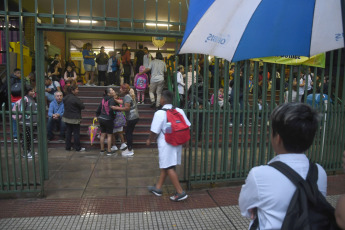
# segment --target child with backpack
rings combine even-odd
[[[32,151],[31,144],[31,122],[33,125],[37,125],[37,115],[32,114],[32,118],[29,113],[24,115],[20,114],[18,116],[15,114],[11,116],[15,120],[19,119],[19,123],[23,126],[25,122],[26,150],[25,147],[24,141],[22,141],[22,145],[23,151],[22,157],[30,159],[32,159],[34,155],[37,155],[37,152]],[[16,102],[12,110],[12,111],[16,112],[17,111],[30,112],[31,109],[33,113],[34,112],[37,111],[37,105],[34,99],[35,95],[35,92],[33,88],[29,85],[25,85],[25,96],[21,99]],[[22,131],[22,128],[18,129]]]
[[[115,118],[114,112],[112,111],[111,106],[115,106],[114,95],[115,95],[115,91],[111,88],[110,87],[105,90],[104,96],[101,103],[100,103],[96,112],[96,119],[98,119],[100,126],[101,132],[100,141],[101,149],[100,153],[105,153],[104,144],[106,135],[107,137],[107,150],[106,154],[108,155],[112,155],[113,153],[111,149],[112,145],[113,123],[113,122]]]
[[[182,144],[186,143],[190,138],[190,132],[189,127],[191,124],[182,109],[176,108],[172,106],[173,98],[173,93],[167,90],[162,92],[160,103],[163,107],[155,113],[154,117],[151,124],[150,135],[146,142],[148,146],[157,138],[159,157],[160,178],[155,186],[149,186],[148,190],[157,196],[162,196],[162,187],[166,177],[169,176],[176,190],[175,195],[171,196],[169,200],[176,201],[180,201],[186,199],[188,196],[182,188],[179,182],[178,176],[176,172],[176,165],[181,164]]]
[[[134,85],[136,89],[137,93],[137,98],[138,104],[144,104],[145,95],[145,91],[147,87],[148,81],[148,77],[146,73],[140,75],[138,74],[136,74],[134,81]],[[139,73],[143,72],[145,70],[145,66],[141,65],[139,69]]]
[[[316,132],[319,130],[320,116],[317,111],[308,105],[303,103],[284,103],[275,108],[271,115],[270,127],[272,128],[271,143],[276,156],[265,165],[258,166],[251,169],[241,190],[239,198],[239,207],[242,215],[252,219],[249,229],[337,229],[332,227],[335,222],[334,209],[325,199],[327,188],[327,175],[324,169],[318,164],[312,163],[308,158],[305,153],[313,143]]]

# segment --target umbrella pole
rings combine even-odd
[[[345,0],[340,0],[341,4],[342,20],[343,30],[343,34],[344,46],[345,48],[345,40],[344,36],[345,32]]]

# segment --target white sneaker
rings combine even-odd
[[[125,150],[127,147],[126,143],[122,143],[120,147],[120,150]]]
[[[97,86],[95,84],[91,84],[91,86]]]
[[[82,148],[79,150],[75,150],[78,152],[82,152],[86,151],[86,148]]]
[[[131,151],[127,149],[122,152],[122,156],[133,156],[134,155],[134,151],[132,149]]]
[[[112,152],[113,151],[117,151],[118,149],[116,145],[115,145],[111,147]]]
[[[91,85],[87,83],[83,86],[89,86]]]

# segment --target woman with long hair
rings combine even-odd
[[[131,59],[131,54],[126,43],[125,43],[123,44],[122,45],[121,56],[121,60],[123,71],[124,83],[130,84],[131,66],[131,62],[130,57]]]
[[[65,149],[69,151],[71,150],[72,145],[71,141],[72,135],[73,132],[74,142],[74,149],[77,151],[85,151],[86,149],[81,147],[80,142],[80,123],[82,118],[81,116],[81,112],[85,107],[83,103],[77,96],[79,92],[79,89],[77,84],[73,83],[72,84],[66,87],[66,91],[67,95],[63,98],[64,107],[64,111],[63,118],[62,118],[66,125],[66,142]]]
[[[135,96],[131,96],[130,93],[130,86],[127,84],[122,84],[120,88],[120,94],[125,97],[123,97],[123,105],[122,107],[118,106],[112,106],[112,109],[116,111],[125,111],[126,115],[127,123],[126,129],[127,149],[122,152],[122,156],[131,156],[134,154],[133,147],[133,134],[135,126],[139,120],[139,114],[137,109],[137,105],[135,101]],[[115,100],[116,103],[120,103],[120,101]]]
[[[116,105],[115,104],[114,98],[115,92],[112,88],[108,87],[105,91],[103,97],[102,102],[100,103],[96,112],[96,119],[98,119],[100,125],[101,131],[100,141],[101,149],[100,153],[105,153],[104,145],[105,139],[106,135],[107,137],[107,155],[112,155],[113,153],[111,149],[112,145],[112,138],[114,122],[115,117],[114,114],[113,109],[112,111],[111,107]]]

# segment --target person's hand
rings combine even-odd
[[[257,212],[257,208],[251,208],[253,209],[249,209],[248,211],[250,214],[250,219],[254,220],[256,217]]]
[[[151,140],[149,139],[146,140],[146,145],[149,146],[150,146],[151,142]]]

